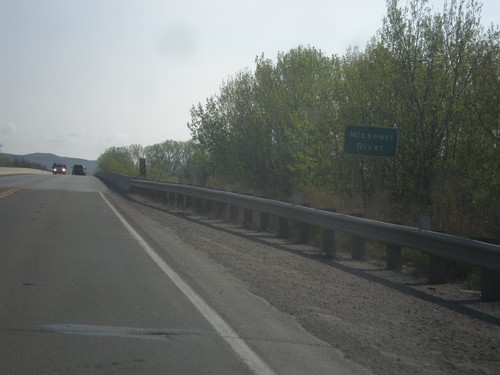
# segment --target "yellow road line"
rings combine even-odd
[[[20,190],[24,188],[22,186],[20,187],[15,187],[0,193],[0,199],[3,198],[4,198],[15,193]]]

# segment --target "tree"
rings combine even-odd
[[[242,71],[222,85],[220,95],[209,99],[204,107],[200,104],[191,110],[192,122],[188,124],[195,142],[206,155],[213,165],[213,175],[227,179],[240,180],[267,195],[278,197],[288,197],[293,190],[311,184],[324,185],[329,179],[325,173],[331,167],[334,153],[330,151],[332,141],[339,142],[338,127],[335,122],[340,94],[337,89],[340,78],[339,59],[329,59],[316,49],[299,47],[287,53],[279,54],[275,65],[263,56],[257,58],[255,72]]]
[[[140,159],[145,157],[144,156],[144,148],[142,145],[138,144],[128,145],[128,150],[131,157],[133,161],[137,168],[138,169],[139,169]]]
[[[222,116],[224,115],[217,97],[212,97],[206,100],[205,107],[201,103],[191,108],[191,122],[186,125],[190,129],[193,141],[199,146],[199,151],[204,153],[209,161],[209,174],[213,176],[225,176],[230,169],[231,159],[228,148],[229,146],[229,130],[228,125]]]
[[[148,167],[148,175],[160,180],[165,181],[175,180],[184,177],[188,177],[187,168],[188,170],[188,162],[192,148],[190,142],[183,142],[171,140],[168,140],[161,143],[144,147],[144,155],[146,159]]]
[[[474,50],[480,36],[480,7],[475,1],[463,2],[452,1],[449,6],[445,4],[442,14],[432,15],[426,0],[413,0],[404,8],[400,8],[397,0],[389,0],[388,11],[381,33],[381,40],[392,56],[390,63],[392,74],[390,80],[393,86],[391,92],[397,99],[392,111],[394,120],[400,130],[399,153],[397,157],[399,177],[393,181],[400,184],[396,189],[400,198],[430,203],[431,189],[436,178],[448,169],[450,161],[456,156],[455,149],[469,122],[474,120],[469,114],[467,99],[471,90],[471,79],[475,56]]]
[[[128,147],[110,147],[105,150],[103,154],[98,157],[98,171],[103,172],[109,172],[121,174],[131,176],[135,176],[138,174],[138,170]]]
[[[311,47],[299,47],[278,55],[275,63],[263,55],[257,58],[254,72],[243,70],[223,84],[219,94],[192,108],[189,126],[194,142],[197,170],[206,182],[210,177],[227,181],[239,181],[263,194],[279,198],[289,197],[294,191],[312,188],[359,197],[367,209],[378,194],[387,195],[394,206],[417,207],[421,211],[447,212],[452,209],[479,213],[471,216],[481,217],[480,208],[488,205],[500,208],[500,184],[498,135],[500,131],[500,102],[499,29],[493,26],[485,33],[480,23],[481,5],[475,0],[453,0],[443,6],[442,12],[433,13],[426,0],[412,0],[402,8],[397,0],[388,0],[386,16],[381,29],[363,51],[351,48],[343,58],[325,56],[322,52]],[[362,124],[399,128],[398,155],[393,159],[374,158],[345,155],[343,151],[343,129],[346,124]],[[485,220],[494,223],[500,221],[499,208]]]

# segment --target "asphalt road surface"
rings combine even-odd
[[[368,372],[344,358],[341,353],[306,333],[289,317],[273,309],[266,302],[250,294],[244,285],[168,231],[128,208],[120,207],[115,195],[93,176],[49,175],[0,176],[0,374],[335,374],[355,374]]]

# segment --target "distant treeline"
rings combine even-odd
[[[5,157],[0,154],[0,167],[6,167],[25,168],[38,169],[42,170],[46,170],[45,166],[41,165],[41,164],[28,161],[23,159],[24,158],[19,159],[17,158],[12,160]]]
[[[180,181],[191,178],[190,166],[193,162],[193,158],[195,154],[195,144],[191,141],[186,142],[178,141],[168,140],[161,143],[147,146],[136,144],[125,147],[111,147],[98,157],[98,171],[104,171],[118,173],[131,176],[135,176],[139,174],[139,165],[141,157],[147,160],[147,175],[152,178],[162,181]]]
[[[262,55],[256,59],[254,70],[243,70],[223,83],[219,93],[192,107],[189,127],[193,139],[188,142],[167,141],[163,145],[109,149],[98,159],[102,169],[104,160],[112,155],[123,158],[120,163],[136,170],[138,157],[146,156],[152,172],[162,177],[187,178],[198,184],[238,184],[266,196],[285,199],[297,193],[313,196],[326,192],[360,205],[366,210],[374,209],[411,214],[426,212],[432,215],[436,225],[462,231],[485,232],[499,234],[500,210],[500,31],[497,24],[485,29],[481,25],[481,6],[475,1],[452,1],[439,12],[431,11],[426,0],[414,0],[402,8],[397,0],[389,0],[382,27],[363,50],[352,48],[343,56],[327,56],[315,47],[299,47],[285,53],[278,53],[276,63]],[[397,127],[400,133],[396,158],[382,158],[348,155],[343,152],[344,130],[346,124]]]

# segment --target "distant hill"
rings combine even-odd
[[[49,153],[35,153],[23,155],[17,155],[5,153],[0,154],[8,159],[13,160],[24,160],[39,164],[43,166],[48,170],[50,170],[53,163],[58,163],[65,164],[69,169],[75,164],[83,164],[87,168],[88,172],[92,174],[96,171],[98,164],[97,160],[90,160],[75,158],[63,157]]]

